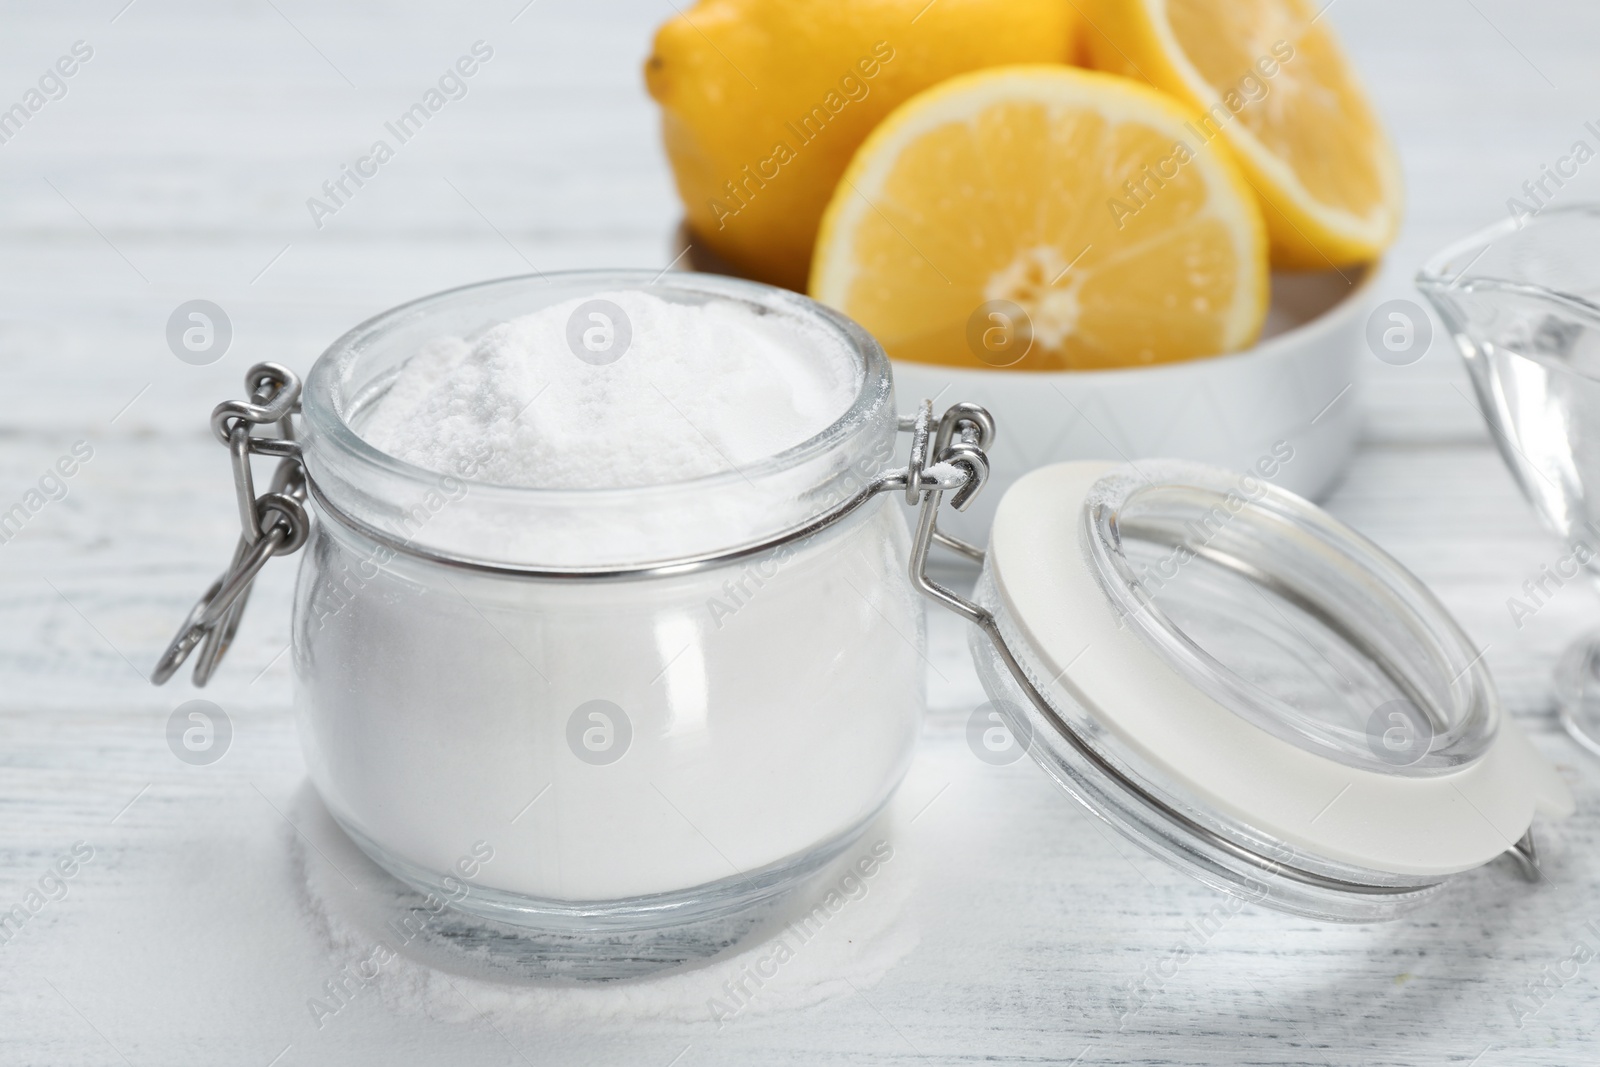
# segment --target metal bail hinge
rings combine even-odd
[[[1541,866],[1531,826],[1518,841],[1508,849],[1505,855],[1510,857],[1525,880],[1532,882],[1543,881]]]
[[[204,686],[232,643],[254,579],[270,558],[295,552],[308,540],[310,521],[305,506],[307,481],[291,417],[299,411],[301,382],[291,370],[273,362],[252,365],[245,378],[250,400],[220,403],[210,416],[213,431],[230,450],[242,532],[230,564],[195,605],[152,673],[152,682],[158,686],[170,679],[197,646],[201,649],[193,674],[194,685]],[[250,458],[257,454],[281,458],[267,492],[256,495]],[[251,435],[254,426],[277,423],[277,437]]]
[[[985,550],[939,531],[936,519],[946,491],[952,492],[949,505],[963,512],[988,479],[989,469],[986,450],[994,445],[996,426],[987,409],[967,401],[950,406],[933,426],[931,401],[924,401],[915,417],[901,419],[901,429],[913,435],[911,456],[905,479],[908,504],[921,505],[909,563],[909,575],[915,589],[970,621],[979,622],[989,616],[983,609],[933,581],[926,572],[931,548],[935,543],[980,563]]]

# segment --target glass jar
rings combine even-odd
[[[880,810],[908,767],[923,705],[921,604],[905,580],[909,538],[901,510],[864,491],[893,453],[898,426],[886,357],[855,324],[789,293],[709,276],[609,272],[491,282],[433,296],[383,314],[341,337],[316,364],[303,393],[303,455],[320,518],[300,571],[293,621],[297,717],[310,776],[332,815],[374,860],[410,884],[442,894],[458,860],[484,841],[495,854],[459,906],[496,918],[542,926],[660,924],[745,908],[792,885],[840,852]],[[544,490],[491,485],[421,469],[379,452],[360,437],[361,418],[421,344],[587,294],[628,288],[687,304],[729,299],[802,330],[828,329],[853,363],[856,396],[843,416],[811,439],[752,466],[672,484],[619,489]],[[797,537],[813,521],[846,505],[850,513]]]
[[[231,567],[201,599],[152,675],[160,684],[197,648],[196,682],[204,685],[237,625],[244,592],[265,561],[309,541],[295,597],[293,655],[299,728],[311,778],[335,820],[383,868],[463,911],[557,934],[652,933],[753,915],[835,857],[885,804],[908,767],[923,705],[923,599],[969,620],[975,664],[991,701],[968,725],[987,747],[999,728],[1071,796],[1142,848],[1220,890],[1274,908],[1327,920],[1390,919],[1430,899],[1455,876],[1506,854],[1537,879],[1532,822],[1571,813],[1571,792],[1500,708],[1481,655],[1422,584],[1372,542],[1271,482],[1294,453],[1284,442],[1244,474],[1167,461],[1058,463],[1023,476],[1001,499],[985,550],[941,533],[939,515],[966,507],[986,481],[994,420],[970,403],[897,418],[887,358],[856,325],[794,293],[713,276],[599,272],[504,280],[442,293],[387,312],[341,337],[316,364],[303,390],[288,369],[262,363],[246,377],[251,399],[219,405],[212,426],[233,453],[243,533]],[[423,470],[370,447],[360,436],[365,415],[421,346],[567,300],[635,288],[678,302],[732,300],[843,353],[855,378],[849,409],[812,439],[737,470],[627,489],[527,490]],[[929,554],[942,546],[981,564],[970,598],[929,576]],[[250,455],[286,456],[269,492],[255,496]]]

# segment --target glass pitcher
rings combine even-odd
[[[1509,219],[1449,247],[1426,264],[1415,279],[1458,344],[1495,443],[1522,490],[1550,528],[1568,541],[1568,551],[1551,566],[1562,584],[1585,570],[1600,580],[1600,203],[1547,209],[1534,216]],[[1600,630],[1586,635],[1564,653],[1556,670],[1555,691],[1563,725],[1578,742],[1600,756]],[[1537,594],[1547,598],[1555,588],[1546,588]]]

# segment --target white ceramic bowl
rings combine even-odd
[[[1270,310],[1260,340],[1249,350],[1224,356],[1126,370],[1049,372],[947,367],[892,360],[897,398],[901,413],[910,413],[923,398],[933,399],[936,413],[961,400],[983,404],[995,416],[999,437],[990,452],[991,481],[963,514],[946,511],[939,520],[944,531],[983,546],[1000,497],[1023,473],[1058,461],[1096,459],[1131,461],[1157,457],[1197,461],[1243,472],[1287,445],[1293,457],[1279,464],[1272,483],[1313,500],[1324,498],[1345,471],[1361,433],[1358,370],[1378,267],[1337,272],[1273,274]],[[675,260],[690,269],[725,274],[737,273],[694,241],[682,226],[674,239]]]
[[[1219,357],[1123,370],[1051,372],[955,368],[893,360],[898,404],[907,413],[923,398],[933,398],[936,412],[962,399],[985,405],[997,420],[998,438],[990,453],[991,481],[963,515],[946,512],[939,521],[946,532],[983,545],[1000,497],[1023,473],[1063,460],[1099,459],[1129,461],[1159,457],[1192,460],[1241,471],[1292,448],[1292,458],[1279,464],[1272,483],[1313,500],[1325,496],[1341,477],[1357,444],[1362,420],[1356,385],[1376,269],[1353,273],[1275,274],[1272,280],[1272,304],[1261,341],[1246,351]]]

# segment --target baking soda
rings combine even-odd
[[[370,547],[328,523],[310,553],[321,577],[303,582],[296,648],[297,697],[311,776],[330,811],[392,866],[435,877],[446,874],[476,840],[495,849],[478,887],[544,901],[625,901],[717,885],[716,900],[748,894],[753,874],[778,864],[805,865],[844,843],[879,811],[908,767],[923,705],[921,601],[903,577],[909,538],[901,509],[881,497],[817,536],[723,565],[628,581],[524,580],[429,563],[393,551],[375,565]],[[546,564],[504,550],[519,533],[512,488],[561,489],[535,526],[555,551],[628,532],[657,560],[668,528],[705,530],[696,552],[749,543],[747,532],[785,506],[808,519],[826,505],[803,495],[827,476],[827,456],[809,456],[802,480],[758,473],[760,462],[815,437],[844,415],[864,388],[857,354],[820,319],[713,298],[674,304],[642,291],[614,291],[549,307],[464,338],[428,342],[353,419],[368,442],[420,468],[453,473],[471,465],[460,500],[445,505],[421,536],[452,520],[473,524],[485,557]],[[570,341],[600,325],[629,341],[621,355],[598,363]],[[627,490],[656,503],[604,511],[585,489]],[[653,495],[648,488],[734,469],[745,476]],[[318,595],[352,589],[338,612],[317,612]],[[612,321],[597,324],[586,311],[604,301]]]
[[[414,465],[444,473],[475,469],[474,480],[508,486],[561,489],[634,487],[681,481],[750,464],[802,443],[844,415],[858,388],[856,372],[840,341],[819,329],[728,300],[676,304],[642,291],[618,291],[570,300],[494,326],[472,341],[446,336],[426,346],[404,365],[393,384],[368,413],[359,431],[377,448]]]

